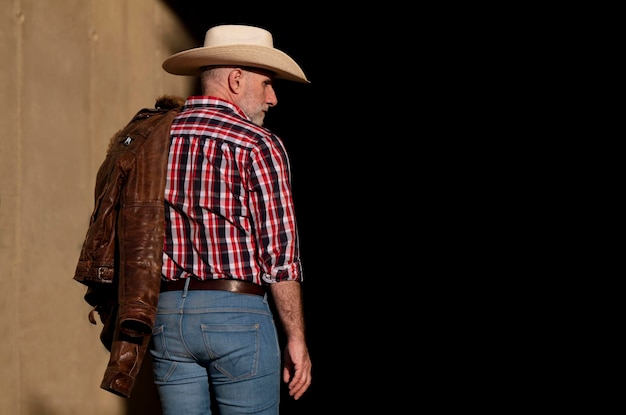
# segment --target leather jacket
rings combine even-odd
[[[110,358],[100,387],[119,396],[130,397],[152,334],[160,290],[164,229],[164,191],[171,122],[180,110],[183,100],[178,97],[160,97],[153,108],[145,108],[139,111],[126,126],[112,137],[106,156],[98,171],[96,179],[94,208],[73,279],[87,286],[85,301],[94,307],[89,316],[90,323],[97,324],[93,314],[97,312],[103,325],[100,340],[110,353]]]

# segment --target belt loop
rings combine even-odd
[[[191,279],[191,277],[187,277],[189,278],[186,278],[185,284],[184,286],[182,298],[186,298],[188,293],[188,289]]]

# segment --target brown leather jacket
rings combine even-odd
[[[160,97],[154,107],[141,109],[126,126],[112,137],[105,159],[99,169],[96,179],[94,208],[73,279],[88,286],[84,299],[94,308],[88,317],[92,324],[97,324],[92,313],[97,312],[103,324],[100,340],[110,352],[110,359],[100,387],[119,396],[130,397],[152,334],[160,288],[164,229],[164,191],[171,122],[180,110],[183,100],[177,97]]]

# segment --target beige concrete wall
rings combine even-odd
[[[137,397],[145,402],[135,402],[115,396],[99,387],[109,357],[98,337],[102,325],[94,326],[87,321],[89,306],[83,301],[84,287],[72,279],[92,205],[93,184],[110,136],[128,121],[139,108],[152,105],[159,94],[168,93],[185,96],[193,90],[195,79],[168,75],[161,68],[161,61],[172,53],[196,45],[175,16],[158,0],[0,0],[0,145],[0,369],[0,414],[22,415],[95,415],[138,414],[151,407],[149,392]]]

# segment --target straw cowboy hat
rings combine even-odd
[[[220,25],[211,28],[206,32],[204,46],[176,53],[165,60],[162,65],[164,70],[175,75],[200,75],[201,67],[216,65],[239,65],[266,69],[274,72],[276,78],[305,83],[310,83],[299,65],[289,56],[283,52],[273,47],[273,38],[271,33],[261,28],[244,25]]]

